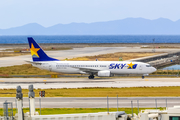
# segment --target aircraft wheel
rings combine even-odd
[[[91,75],[87,77],[90,79],[94,79],[94,77],[95,76]]]
[[[93,79],[91,75],[87,78],[92,79]]]

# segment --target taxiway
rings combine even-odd
[[[41,89],[60,88],[74,88],[93,87],[115,87],[119,88],[126,87],[150,87],[169,86],[180,86],[180,78],[144,78],[146,79],[138,78],[98,78],[91,80],[90,80],[87,78],[0,78],[0,89],[8,89],[13,88],[15,89],[19,84],[23,89],[27,89],[28,87],[28,85],[33,84],[35,89]]]

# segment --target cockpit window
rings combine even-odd
[[[146,65],[146,67],[153,67],[150,65]]]

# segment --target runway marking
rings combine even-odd
[[[5,82],[2,80],[0,80],[0,82]]]
[[[43,80],[44,82],[45,85],[47,80]]]
[[[145,79],[145,81],[150,81],[147,79]]]

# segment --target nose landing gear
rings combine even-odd
[[[143,74],[142,77],[142,79],[146,78],[144,77],[150,75],[148,74]]]

